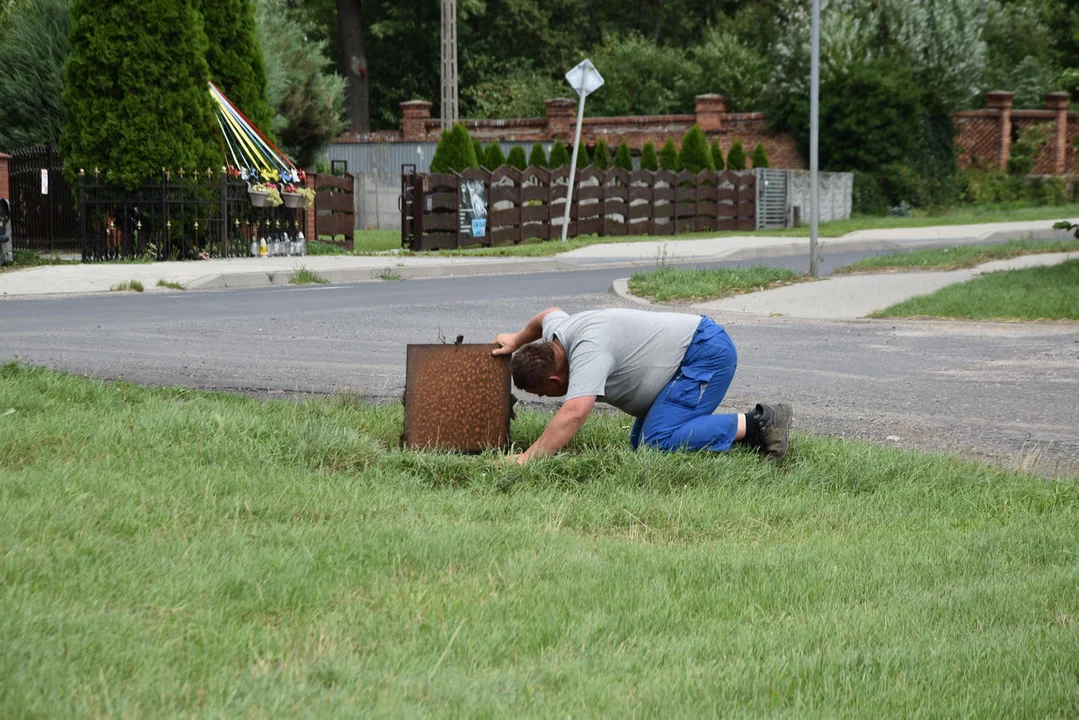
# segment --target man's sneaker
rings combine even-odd
[[[789,447],[789,431],[794,412],[790,405],[783,403],[778,403],[773,406],[758,403],[754,409],[758,416],[758,425],[761,451],[765,453],[770,460],[779,463],[785,456]]]

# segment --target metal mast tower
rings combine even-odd
[[[441,0],[441,126],[443,130],[449,129],[458,119],[458,65],[457,61],[456,0]]]

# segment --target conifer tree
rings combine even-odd
[[[716,171],[720,171],[725,169],[725,160],[723,152],[718,139],[713,141],[711,148],[711,154]]]
[[[762,143],[759,142],[752,152],[751,159],[753,168],[769,168],[769,160],[765,149]]]
[[[633,170],[633,164],[631,152],[627,143],[624,139],[617,148],[614,161],[614,166],[632,172]]]
[[[506,160],[499,142],[495,141],[486,146],[484,153],[485,160],[483,164],[488,169],[492,171],[506,164]]]
[[[270,135],[273,113],[267,100],[267,78],[263,52],[258,39],[255,20],[255,8],[253,0],[195,0],[195,7],[201,16],[208,43],[206,57],[211,81],[263,134]]]
[[[521,170],[525,169],[527,166],[527,159],[523,148],[519,146],[516,146],[511,149],[507,159],[507,164]]]
[[[71,51],[64,68],[65,86],[61,98],[65,119],[61,140],[61,152],[69,181],[77,180],[79,170],[101,169],[103,179],[132,187],[160,174],[162,170],[220,168],[224,159],[215,133],[215,112],[207,82],[210,75],[206,61],[207,41],[200,17],[189,0],[74,0],[71,7]]]
[[[469,133],[463,125],[456,124],[449,131],[444,131],[437,147],[430,169],[434,173],[444,173],[452,171],[460,172],[467,169],[480,167]]]
[[[587,146],[582,143],[577,156],[576,170],[581,170],[589,166],[591,162]]]
[[[727,169],[734,171],[746,170],[746,158],[742,142],[737,139],[732,145],[727,158]]]
[[[705,169],[715,170],[715,168],[705,135],[699,126],[695,124],[687,131],[683,137],[681,149],[678,156],[678,165],[680,170],[687,170],[695,174]]]
[[[673,139],[668,139],[661,150],[659,160],[660,167],[664,170],[670,170],[675,171],[678,167],[678,154],[674,144]]]
[[[476,154],[477,160],[481,166],[485,166],[485,156],[481,142],[477,139],[473,139],[472,142],[475,154]]]
[[[605,141],[601,138],[596,144],[593,154],[593,163],[599,170],[607,170],[611,164],[611,157],[610,150]]]
[[[568,150],[563,143],[556,141],[551,151],[549,160],[550,168],[555,169],[562,167],[568,167],[570,163],[571,158]]]
[[[546,168],[548,165],[548,161],[547,156],[541,143],[536,141],[532,146],[528,159],[528,166]]]
[[[642,149],[640,167],[645,170],[656,171],[659,167],[654,144],[650,141],[645,143]]]

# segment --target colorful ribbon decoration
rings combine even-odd
[[[282,183],[299,183],[304,181],[304,174],[252,123],[235,106],[211,81],[210,91],[216,105],[216,118],[226,154],[226,162],[233,173],[250,182]]]

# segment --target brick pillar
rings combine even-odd
[[[571,140],[575,129],[576,113],[574,100],[566,98],[553,98],[545,101],[547,118],[546,134],[548,139]]]
[[[994,91],[986,94],[988,108],[996,111],[1000,120],[1000,129],[998,157],[999,168],[1003,170],[1007,168],[1007,164],[1010,157],[1011,134],[1012,130],[1011,117],[1014,93],[1002,91]]]
[[[431,111],[432,103],[420,100],[412,100],[399,103],[403,113],[402,136],[402,141],[423,141],[428,140],[424,122],[431,118]]]
[[[306,209],[305,214],[305,224],[304,233],[307,241],[314,241],[318,240],[316,233],[317,197],[316,195],[316,202],[312,204],[312,207]],[[314,173],[307,174],[306,187],[317,191],[318,181],[318,175]]]
[[[9,173],[9,166],[10,156],[0,152],[0,198],[5,198],[10,200]]]
[[[702,94],[695,97],[695,123],[706,133],[716,133],[721,130],[723,117],[726,113],[725,97],[717,94]]]
[[[1054,174],[1064,174],[1066,170],[1067,144],[1069,138],[1067,125],[1070,100],[1070,94],[1066,92],[1055,92],[1047,94],[1045,101],[1045,108],[1056,112],[1056,131],[1053,148],[1054,152]]]

